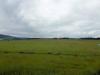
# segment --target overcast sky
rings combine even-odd
[[[7,34],[24,37],[100,37],[100,0],[0,0],[0,34]]]

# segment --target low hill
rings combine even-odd
[[[29,40],[34,38],[32,38],[20,37],[12,36],[10,35],[0,34],[0,40]]]
[[[0,40],[6,40],[17,39],[17,37],[12,36],[8,35],[0,34]]]

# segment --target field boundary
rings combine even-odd
[[[29,55],[36,54],[40,54],[45,55],[43,54],[50,55],[60,55],[73,56],[77,56],[75,57],[80,56],[100,56],[99,54],[91,53],[93,54],[81,54],[77,53],[79,54],[75,53],[76,54],[70,53],[66,53],[54,52],[43,52],[45,53],[41,52],[42,53],[36,52],[26,52],[22,51],[16,52],[5,51],[1,51],[3,52],[0,52],[0,54],[31,54]]]

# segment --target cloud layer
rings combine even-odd
[[[0,33],[14,35],[18,36],[35,37],[99,37],[100,35],[100,1],[98,0],[0,0]]]

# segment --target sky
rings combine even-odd
[[[85,37],[100,37],[100,0],[0,0],[0,34],[5,34],[17,36],[22,37],[31,37],[38,38],[36,37],[43,38],[62,37],[70,37],[74,38]]]

